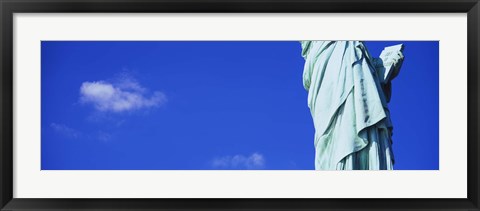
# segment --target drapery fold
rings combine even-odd
[[[320,170],[351,169],[392,169],[394,160],[391,148],[391,123],[387,104],[376,71],[370,63],[370,55],[361,41],[302,41],[302,55],[305,59],[305,65],[303,75],[303,84],[308,93],[308,103],[313,119],[315,130],[314,144],[316,153],[315,158],[315,168]]]

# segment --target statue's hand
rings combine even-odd
[[[402,52],[403,50],[403,44],[391,46],[385,48],[381,53],[379,58],[372,59],[372,63],[380,79],[381,84],[385,98],[389,103],[391,96],[391,92],[392,86],[391,82],[399,73],[404,60],[404,56]]]
[[[392,63],[392,72],[389,78],[385,81],[384,80],[383,88],[382,86],[387,102],[390,102],[391,96],[392,87],[391,82],[399,73],[404,59],[403,53],[400,51],[399,50],[396,54],[389,57],[389,61],[387,61]]]
[[[398,51],[397,54],[392,57],[391,57],[393,64],[392,68],[393,68],[391,77],[390,77],[389,81],[390,81],[396,77],[399,73],[404,60],[404,56],[402,52],[400,51]]]
[[[373,58],[372,56],[371,61],[371,63],[377,71],[382,68],[383,68],[383,62],[381,58]]]

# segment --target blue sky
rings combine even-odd
[[[42,49],[41,170],[193,170],[226,169],[314,170],[313,124],[307,104],[307,94],[302,85],[303,60],[299,42],[293,41],[232,41],[226,42],[156,41],[42,41]],[[384,47],[400,43],[405,43],[405,60],[399,76],[394,80],[390,109],[394,125],[393,148],[396,159],[395,169],[420,170],[439,169],[438,152],[438,42],[381,42],[367,41],[366,45],[373,56],[378,56]]]

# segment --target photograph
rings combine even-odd
[[[288,170],[315,170],[326,171],[349,170],[440,170],[439,153],[439,41],[386,40],[359,40],[213,41],[122,41],[42,40],[41,48],[41,170]]]
[[[2,67],[1,81],[2,115],[0,166],[0,210],[249,210],[253,211],[360,210],[480,210],[478,118],[480,81],[479,46],[480,0],[385,1],[271,0],[250,1],[168,0],[93,0],[85,1],[47,0],[26,1],[0,0]]]

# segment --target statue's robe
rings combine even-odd
[[[305,64],[303,76],[303,84],[308,93],[308,103],[313,119],[315,130],[314,144],[315,148],[315,169],[320,170],[378,169],[392,169],[394,160],[391,148],[391,134],[392,126],[385,96],[382,90],[380,78],[372,65],[368,51],[362,42],[358,41],[302,41],[302,55],[305,59]]]

